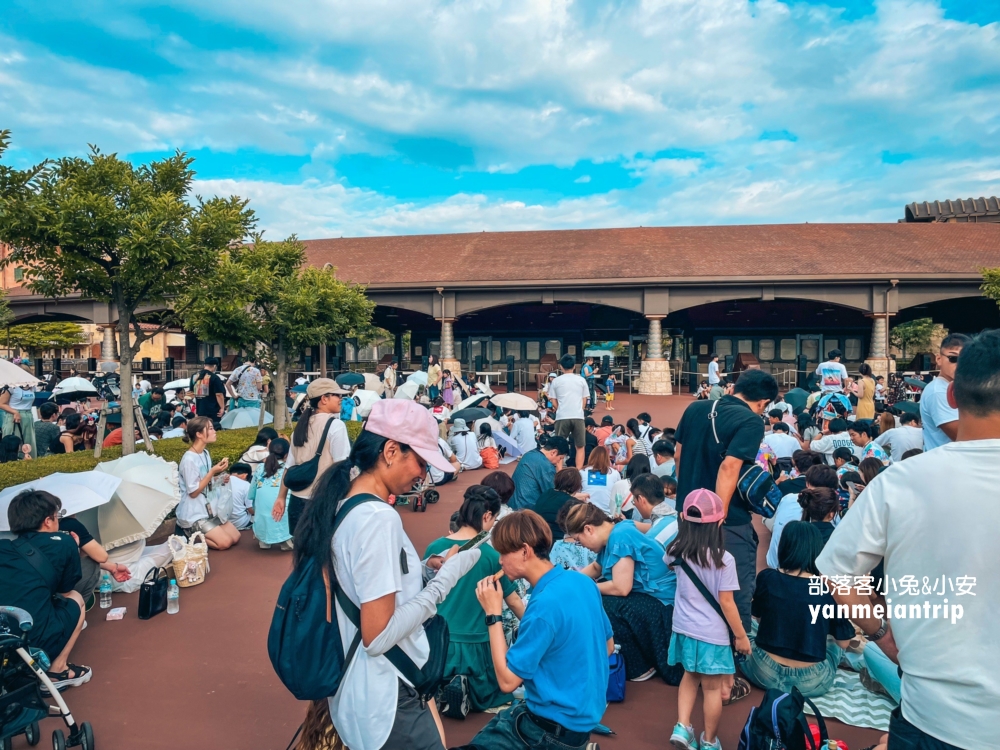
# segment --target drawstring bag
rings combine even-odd
[[[191,535],[190,539],[186,539],[182,536],[174,535],[168,539],[168,544],[173,556],[173,563],[174,577],[180,587],[189,587],[203,583],[210,569],[208,559],[208,546],[203,532],[197,531]]]
[[[482,460],[482,467],[489,470],[495,470],[499,468],[499,452],[497,448],[493,447],[486,447],[480,450],[480,456]]]

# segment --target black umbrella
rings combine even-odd
[[[365,384],[365,378],[363,373],[353,372],[339,374],[335,379],[336,383],[340,386],[344,388],[355,386],[360,386]]]
[[[793,409],[804,408],[807,402],[810,393],[800,388],[793,388],[785,394],[784,399]]]
[[[492,412],[488,409],[477,407],[470,407],[454,412],[449,419],[464,419],[467,423],[492,416]]]

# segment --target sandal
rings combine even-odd
[[[735,678],[733,687],[728,700],[723,701],[724,706],[729,705],[745,698],[751,693],[751,688],[749,682],[744,678],[737,676]]]
[[[92,675],[92,671],[89,667],[71,664],[68,664],[66,670],[61,672],[55,672],[47,671],[46,674],[51,681],[56,690],[61,691],[67,688],[78,686],[90,681]],[[48,693],[48,688],[43,684],[42,691]]]

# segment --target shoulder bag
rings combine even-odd
[[[148,571],[139,590],[138,615],[139,620],[147,620],[166,610],[167,606],[168,586],[168,579],[165,568],[155,567]]]
[[[781,492],[770,474],[755,463],[751,462],[748,466],[742,468],[737,484],[736,490],[752,511],[767,519],[773,517],[781,500]],[[714,400],[709,415],[714,438],[718,446],[723,446],[717,434],[716,423],[716,411],[719,400]]]
[[[335,418],[331,416],[327,422],[318,447],[314,456],[309,460],[301,464],[296,465],[286,470],[284,476],[284,484],[292,492],[302,491],[311,486],[316,479],[318,472],[320,457],[325,446],[328,434]]]
[[[729,631],[731,644],[733,648],[733,652],[734,660],[738,663],[744,661],[746,657],[735,650],[735,636],[718,601],[701,580],[693,571],[685,560],[677,557],[671,567],[678,566],[692,582],[701,594],[721,618]]]

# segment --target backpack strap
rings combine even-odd
[[[331,416],[325,427],[314,457],[319,457],[322,453],[329,432],[334,421],[335,417]],[[342,511],[344,516],[359,503],[351,504],[355,498],[351,498],[338,513],[334,529],[334,531],[342,520],[341,513]],[[361,502],[366,502],[372,499],[382,501],[374,496],[369,496],[354,496],[357,497],[366,497],[367,499]],[[343,511],[346,507],[346,512]]]
[[[716,424],[716,418],[717,414],[716,411],[719,399],[713,401],[708,417],[711,424],[714,438],[717,444],[721,444],[717,433]]]
[[[13,545],[17,551],[38,573],[46,584],[55,588],[58,582],[58,575],[49,560],[28,540],[20,536],[13,540]]]
[[[690,567],[686,561],[681,558],[677,558],[674,563],[675,566],[679,566],[707,601],[722,619],[732,635],[732,630],[722,609],[720,604]]]
[[[829,739],[824,719],[821,713],[813,701],[803,695],[802,697],[805,703],[811,708],[816,719],[820,732],[820,737],[819,748],[816,747],[809,725],[804,713],[800,713],[799,719],[810,747],[814,750],[821,750],[826,747]]]

